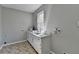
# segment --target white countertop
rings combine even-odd
[[[40,37],[45,37],[50,35],[46,33],[47,34],[38,34],[31,32],[29,32],[36,36],[42,38]]]

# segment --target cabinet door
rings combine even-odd
[[[42,41],[41,40],[42,44],[42,53],[44,54],[48,54],[50,50],[50,36],[46,36],[48,37],[45,37],[41,39]]]
[[[30,43],[31,45],[32,41],[32,34],[28,33],[28,40]]]
[[[34,41],[33,41],[34,43],[34,47],[38,53],[41,53],[41,39],[37,37],[34,37]]]

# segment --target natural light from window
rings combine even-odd
[[[45,29],[44,18],[44,11],[42,11],[38,13],[37,16],[37,28],[39,33],[44,33]]]

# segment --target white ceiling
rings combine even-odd
[[[2,6],[9,8],[11,8],[23,11],[30,12],[32,13],[33,12],[39,8],[42,4],[2,4]]]

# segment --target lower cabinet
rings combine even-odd
[[[49,35],[43,37],[39,37],[39,36],[32,34],[34,33],[28,32],[28,37],[27,35],[28,38],[27,39],[34,49],[40,54],[49,54],[50,48],[50,44],[51,36]]]

